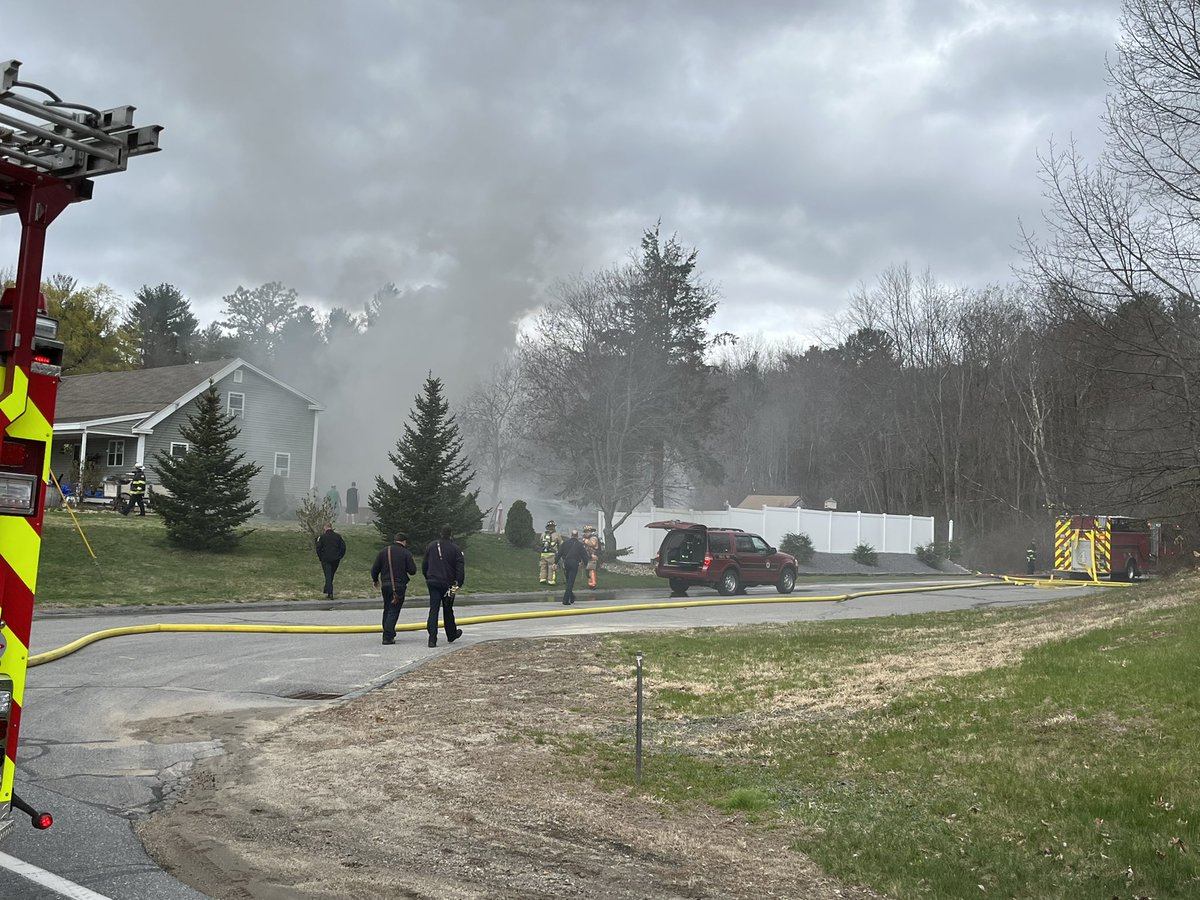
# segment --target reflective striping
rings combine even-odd
[[[29,654],[27,646],[24,641],[9,628],[6,625],[3,629],[3,636],[7,646],[3,657],[0,657],[0,671],[9,676],[13,682],[13,699],[16,704],[23,705],[23,691]]]
[[[41,537],[28,519],[20,516],[5,515],[0,517],[0,551],[5,561],[31,594],[35,592],[40,553]],[[13,603],[7,598],[1,598],[10,607]]]
[[[25,412],[28,392],[28,375],[18,366],[13,367],[13,390],[0,401],[0,413],[8,423],[15,420]]]
[[[68,900],[112,900],[112,899],[66,879],[10,855],[0,852],[0,866]]]

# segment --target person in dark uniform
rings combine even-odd
[[[350,525],[356,524],[356,519],[359,509],[359,493],[355,482],[352,482],[346,493],[345,510]]]
[[[556,558],[556,564],[561,561],[565,569],[566,581],[566,587],[562,601],[563,605],[572,605],[575,601],[573,587],[581,565],[586,565],[589,559],[588,550],[579,538],[579,533],[578,529],[573,529],[570,538],[561,545]]]
[[[432,648],[437,646],[438,634],[437,629],[439,608],[441,613],[448,642],[453,642],[464,634],[456,625],[453,607],[456,592],[463,585],[465,576],[465,561],[462,551],[452,540],[452,529],[446,525],[441,532],[441,538],[429,544],[424,553],[422,569],[429,591],[429,613],[427,622],[428,646]]]
[[[332,523],[326,523],[322,535],[316,540],[316,553],[321,563],[325,578],[324,594],[331,600],[334,598],[333,579],[339,565],[346,552],[346,545],[343,538],[334,530]]]
[[[408,535],[400,531],[394,538],[394,543],[380,551],[371,569],[371,576],[375,587],[380,588],[382,579],[383,616],[382,621],[382,644],[389,645],[395,643],[397,620],[403,604],[410,576],[416,574],[415,561],[407,546]]]
[[[1026,556],[1027,574],[1031,575],[1035,574],[1037,554],[1035,541],[1031,541],[1026,552]]]
[[[135,465],[133,473],[129,483],[129,499],[122,509],[123,515],[129,515],[135,505],[139,507],[141,517],[145,517],[145,497],[147,489],[147,483],[144,473],[143,465]]]

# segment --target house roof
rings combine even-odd
[[[792,508],[801,505],[803,497],[796,495],[767,495],[753,494],[747,496],[736,508],[760,510],[763,506],[779,508]]]
[[[150,429],[174,410],[206,389],[210,380],[219,380],[232,371],[243,367],[255,372],[307,401],[311,410],[322,410],[323,405],[257,367],[240,359],[224,359],[197,363],[128,371],[99,373],[65,377],[61,379],[56,406],[56,426],[72,423],[93,423],[99,420],[131,419],[140,421],[142,428]]]
[[[147,415],[168,406],[198,384],[207,383],[208,379],[230,364],[233,360],[226,359],[199,363],[126,371],[96,373],[62,377],[56,403],[55,419],[59,423],[114,418],[121,416]]]

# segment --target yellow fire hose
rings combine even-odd
[[[1022,579],[1004,577],[1003,581],[989,580],[910,588],[879,589],[824,596],[769,596],[673,601],[601,607],[588,607],[552,609],[457,618],[458,624],[471,625],[520,620],[715,606],[785,603],[840,602],[865,597],[942,591],[1013,584],[1035,584],[1046,587],[1093,587],[1093,582],[1077,582]],[[58,648],[31,656],[26,665],[32,667],[58,660],[100,640],[129,635],[173,632],[178,633],[202,632],[308,634],[366,634],[382,632],[382,625],[340,626],[303,625],[176,624],[154,624],[113,628],[91,633]],[[424,631],[426,627],[425,621],[397,625],[396,632]]]
[[[94,564],[99,568],[99,562],[90,544],[87,539],[80,522],[74,510],[68,502],[65,494],[55,474],[51,470],[50,475],[60,495],[63,507],[67,509],[70,514],[79,533],[89,553]]]

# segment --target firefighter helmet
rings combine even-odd
[[[554,520],[548,520],[546,524],[546,530],[549,531],[556,529],[556,524]]]

